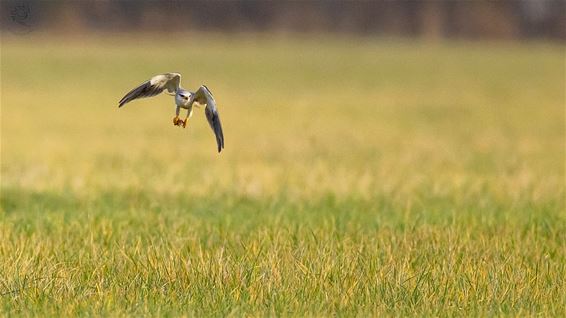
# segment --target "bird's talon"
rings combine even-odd
[[[178,126],[180,121],[181,121],[179,117],[177,116],[173,118],[173,124],[176,126]]]
[[[185,121],[181,121],[183,128],[185,128],[187,124],[188,120],[188,119],[183,120]]]

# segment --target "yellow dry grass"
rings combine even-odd
[[[226,37],[183,34],[173,40],[156,37],[148,40],[115,36],[66,40],[39,34],[22,37],[4,36],[1,49],[2,103],[2,209],[0,221],[0,313],[20,315],[199,315],[317,315],[563,315],[566,291],[564,188],[564,47],[544,44],[502,44],[476,43],[432,44],[337,38],[267,38],[246,36]],[[119,110],[116,103],[126,91],[156,73],[181,71],[186,89],[206,83],[218,100],[227,146],[220,156],[202,110],[196,110],[187,130],[172,126],[174,106],[169,95],[136,101]]]

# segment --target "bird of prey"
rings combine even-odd
[[[209,124],[216,136],[217,148],[219,153],[224,147],[224,138],[221,124],[215,100],[210,90],[204,84],[195,92],[191,92],[185,89],[180,86],[181,76],[179,73],[165,73],[153,77],[127,93],[119,102],[119,107],[123,106],[134,99],[155,96],[165,91],[168,95],[175,96],[176,110],[176,114],[172,122],[176,126],[186,127],[188,120],[192,115],[193,111],[193,106],[200,107],[204,107],[205,114]],[[179,118],[180,108],[187,109],[187,114],[184,120]]]

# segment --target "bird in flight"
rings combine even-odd
[[[216,138],[218,153],[224,148],[224,138],[221,124],[215,100],[210,90],[204,84],[195,92],[191,92],[185,89],[180,86],[181,76],[179,73],[165,73],[153,77],[127,93],[119,102],[119,108],[131,101],[140,98],[156,96],[164,91],[171,96],[175,96],[176,113],[172,123],[176,126],[186,127],[188,120],[192,115],[193,111],[193,106],[200,107],[204,107],[206,117],[210,126],[214,132]],[[181,108],[186,109],[187,114],[184,120],[179,118]]]

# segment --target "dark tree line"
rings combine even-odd
[[[375,1],[348,1],[326,0],[291,1],[229,0],[218,1],[202,0],[149,0],[145,1],[77,0],[72,1],[18,0],[1,0],[2,20],[0,26],[4,29],[27,26],[68,32],[89,30],[100,31],[127,31],[162,32],[196,30],[232,32],[254,31],[327,32],[435,38],[544,38],[566,40],[566,1],[559,0],[471,1],[439,0]]]

